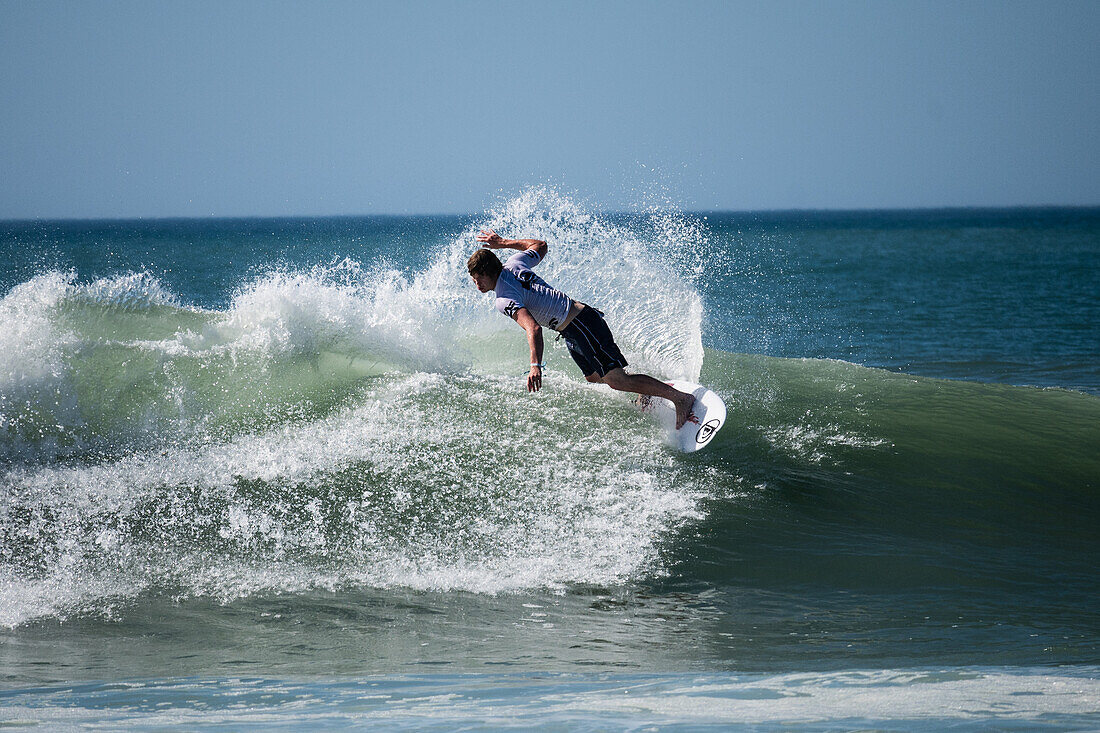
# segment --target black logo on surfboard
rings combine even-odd
[[[708,421],[699,428],[696,437],[696,442],[701,445],[707,443],[721,425],[721,421],[716,418]]]

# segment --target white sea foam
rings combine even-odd
[[[505,443],[484,443],[489,410],[503,409],[500,426],[521,419],[528,408],[509,397],[518,393],[515,380],[485,380],[420,373],[384,380],[355,406],[323,419],[240,436],[226,444],[148,452],[97,465],[25,468],[7,472],[2,488],[10,503],[42,517],[32,528],[36,543],[54,548],[36,557],[45,570],[30,578],[6,577],[0,588],[0,623],[12,626],[34,617],[96,608],[94,600],[131,596],[150,587],[176,587],[186,594],[207,594],[226,600],[260,590],[296,590],[349,584],[494,593],[525,588],[556,588],[571,583],[616,584],[653,565],[661,535],[696,515],[696,496],[669,487],[667,464],[626,428],[605,429],[606,415],[591,415],[565,430],[547,419],[579,400],[595,399],[579,384],[550,397],[546,418],[528,415],[522,459]],[[479,406],[471,419],[462,420],[466,394],[487,391],[501,404]],[[432,419],[431,408],[450,395],[455,405]],[[257,497],[248,492],[258,481],[275,488]],[[337,489],[345,472],[352,470],[356,486]],[[571,449],[582,458],[562,464],[556,457]],[[191,545],[187,536],[210,535],[199,548]]]
[[[837,455],[835,449],[840,446],[858,449],[867,449],[889,447],[892,443],[883,439],[866,436],[843,430],[839,425],[812,426],[804,424],[770,426],[762,429],[765,439],[777,449],[813,463],[819,464]]]
[[[36,277],[13,288],[0,302],[0,360],[0,394],[16,399],[28,386],[58,375],[58,354],[68,340],[55,328],[51,313],[58,303],[71,292],[73,275],[57,272],[50,272]]]
[[[96,280],[89,284],[72,289],[74,298],[102,306],[132,310],[140,310],[158,306],[179,306],[179,301],[176,295],[165,289],[159,279],[146,272],[137,272]]]
[[[567,697],[551,708],[552,714],[579,713],[585,710],[624,713],[683,722],[709,723],[726,722],[817,726],[839,721],[855,727],[873,726],[879,721],[909,721],[914,724],[931,720],[960,723],[1039,722],[1049,715],[1095,716],[1100,698],[1100,683],[1096,679],[1058,674],[1033,674],[998,671],[987,672],[962,670],[932,671],[876,670],[817,674],[795,674],[728,682],[705,680],[669,686],[650,692],[644,683],[633,689],[597,691],[593,694]]]

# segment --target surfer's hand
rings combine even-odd
[[[541,369],[537,366],[532,366],[527,379],[527,388],[529,392],[537,392],[541,387],[542,378]]]
[[[499,248],[504,246],[504,239],[493,230],[481,230],[479,234],[476,237],[477,241],[481,243],[486,247],[492,249]]]

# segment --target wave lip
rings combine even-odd
[[[0,303],[0,318],[11,326],[0,339],[0,462],[67,460],[90,454],[114,455],[155,445],[198,442],[267,427],[289,417],[322,414],[339,406],[361,379],[392,371],[448,373],[512,371],[524,358],[522,333],[492,310],[491,299],[478,293],[466,277],[465,260],[476,246],[475,233],[484,225],[551,241],[553,250],[541,272],[554,283],[603,309],[634,367],[669,378],[696,378],[702,362],[701,329],[702,301],[689,280],[668,266],[678,248],[667,233],[640,232],[585,213],[573,202],[546,189],[534,189],[511,201],[430,254],[423,268],[410,274],[345,259],[303,270],[273,269],[241,284],[225,311],[186,306],[155,277],[140,271],[77,285],[75,273],[48,272],[16,287]],[[558,365],[572,365],[560,343],[549,341],[546,358]]]

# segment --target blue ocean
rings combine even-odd
[[[608,214],[550,188],[533,188],[471,216],[0,222],[0,725],[53,730],[704,730],[1097,730],[1100,716],[1100,208],[694,214],[664,207]],[[526,338],[465,276],[479,228],[549,242],[542,277],[604,313],[633,370],[707,384],[725,399],[730,419],[706,450],[684,455],[668,447],[661,426],[636,410],[629,396],[584,381],[561,342],[547,338],[544,390],[528,394]]]

